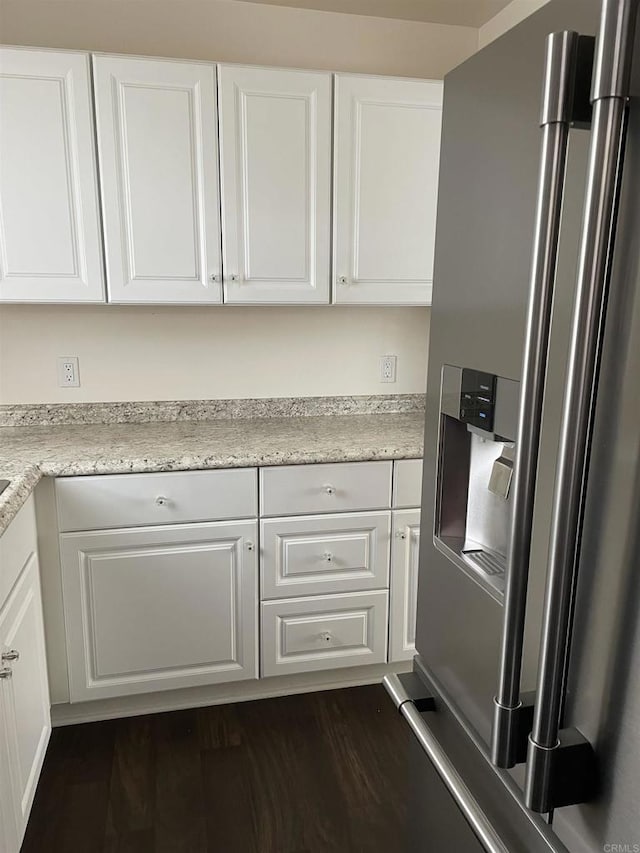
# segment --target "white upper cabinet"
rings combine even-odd
[[[104,285],[90,85],[89,58],[87,54],[5,48],[0,50],[0,300],[10,302],[104,302]]]
[[[210,64],[97,55],[93,60],[109,301],[120,303],[220,303],[222,298],[221,273],[215,68]]]
[[[331,74],[222,65],[219,70],[220,128],[225,303],[329,303],[330,287],[331,108]]]
[[[442,82],[395,79],[349,75],[336,75],[335,96],[334,185],[334,302],[364,304],[431,304],[443,89]]]

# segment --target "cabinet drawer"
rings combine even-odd
[[[387,628],[388,594],[386,590],[366,593],[352,593],[336,596],[323,596],[262,603],[262,676],[268,676],[347,667],[385,662],[387,653]]]
[[[394,508],[413,508],[421,506],[422,477],[423,463],[422,459],[397,460],[394,464],[393,491],[393,499],[392,504]]]
[[[0,537],[0,609],[30,557],[37,549],[36,523],[33,497],[31,495],[4,532]]]
[[[390,508],[392,462],[377,462],[345,463],[274,467],[260,470],[262,516],[295,515],[342,511],[385,509]]]
[[[140,474],[108,475],[57,479],[56,484],[59,528],[61,532],[71,531],[246,518],[257,517],[257,470],[241,469]]]
[[[262,599],[268,599],[384,588],[388,586],[389,572],[390,512],[382,512],[311,516],[261,521],[261,561]]]

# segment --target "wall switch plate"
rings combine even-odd
[[[80,387],[79,368],[78,357],[65,356],[67,357],[58,357],[57,361],[58,383],[59,387]]]
[[[396,383],[397,361],[397,355],[386,355],[381,357],[380,362],[380,381],[387,383]]]

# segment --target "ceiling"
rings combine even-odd
[[[476,27],[480,27],[507,5],[511,0],[243,0],[248,2],[372,16]]]

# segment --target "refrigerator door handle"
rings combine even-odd
[[[436,710],[432,699],[423,697],[421,701],[413,697],[405,685],[410,682],[417,683],[417,677],[412,674],[400,677],[393,674],[385,676],[383,683],[394,703],[411,728],[413,733],[470,826],[488,853],[509,853],[508,849],[497,833],[468,787],[440,744],[427,725],[420,710]],[[425,691],[420,682],[421,692]]]
[[[576,32],[566,31],[548,35],[541,116],[542,139],[535,228],[519,407],[518,429],[515,450],[511,505],[511,533],[508,547],[503,629],[497,694],[494,701],[491,754],[493,765],[502,768],[510,768],[525,761],[527,736],[531,729],[532,707],[530,701],[522,702],[520,694],[522,655],[537,468],[554,287],[555,283],[570,126],[572,122],[580,38]]]
[[[576,580],[584,495],[603,326],[611,264],[628,107],[631,60],[639,0],[604,0],[597,47],[592,96],[594,107],[586,193],[565,391],[563,404],[556,479],[554,491],[548,563],[533,729],[529,737],[524,800],[530,809],[543,813],[557,807],[583,802],[592,796],[595,783],[595,759],[592,747],[577,729],[560,729],[569,644],[572,600]]]

